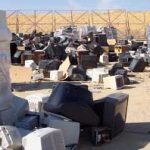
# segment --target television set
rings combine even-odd
[[[125,85],[123,76],[121,75],[117,75],[113,76],[105,77],[103,79],[104,84],[104,88],[108,88],[116,90],[122,89],[124,86]]]
[[[48,117],[46,117],[44,122],[45,122],[48,127],[59,129],[62,131],[64,137],[65,145],[65,146],[78,145],[80,132],[80,124],[78,122],[74,122],[69,119],[62,117],[59,115],[59,116],[55,114],[50,113],[52,114],[48,115]]]
[[[124,93],[114,93],[94,102],[94,108],[99,117],[101,121],[101,125],[102,127],[106,127],[111,130],[111,138],[112,138],[117,135],[121,132],[122,132],[125,126],[126,119],[129,95]]]
[[[80,66],[81,64],[83,66],[83,68],[88,69],[97,68],[98,59],[96,55],[85,55],[81,56]]]
[[[99,123],[99,119],[96,113],[94,112],[93,107],[93,100],[92,93],[84,87],[83,86],[79,86],[67,83],[59,83],[55,88],[50,96],[48,101],[44,104],[43,109],[44,111],[53,113],[57,114],[62,115],[76,122],[78,122],[82,125],[97,126]]]
[[[63,137],[62,132],[61,130],[47,127],[48,128],[44,128],[36,130],[33,132],[24,137],[23,136],[22,142],[24,150],[65,150],[64,138]]]

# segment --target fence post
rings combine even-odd
[[[144,12],[143,16],[144,14],[144,37],[146,40],[147,34],[147,29],[146,16],[146,12]]]
[[[35,9],[34,12],[34,30],[37,30],[37,13]]]
[[[91,21],[90,10],[88,12],[88,25],[91,25]]]
[[[56,12],[54,10],[53,15],[53,26],[55,32],[56,30],[56,15],[55,17]]]
[[[70,13],[71,11],[71,25],[74,26],[73,17],[73,13],[71,9]]]
[[[19,12],[20,11],[16,10],[16,33],[18,34],[20,32],[19,27]]]
[[[128,11],[126,9],[126,35],[129,36],[130,34],[130,26],[128,14]]]
[[[93,25],[93,13],[91,9],[90,14],[90,25]]]
[[[111,25],[111,20],[110,11],[108,9],[108,26],[110,29]]]

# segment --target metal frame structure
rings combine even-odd
[[[11,31],[17,33],[23,32],[24,33],[30,33],[35,29],[39,32],[43,32],[47,33],[53,31],[54,31],[62,26],[66,26],[71,25],[80,27],[81,26],[86,24],[90,25],[101,26],[114,26],[118,31],[119,38],[124,38],[128,36],[132,35],[136,38],[141,39],[145,39],[146,37],[146,33],[148,24],[150,24],[150,12],[132,12],[124,10],[90,10],[92,11],[86,10],[62,10],[58,11],[54,10],[34,10],[30,11],[20,10],[8,10],[7,13],[7,19],[8,25]]]
[[[92,20],[92,24],[98,26],[106,26],[110,27],[112,26],[116,28],[117,28],[118,32],[119,39],[120,38],[128,36],[127,27],[126,11],[122,10],[111,10],[103,11],[103,12],[99,10],[93,10],[92,12],[91,10]],[[125,30],[122,30],[123,29]]]
[[[78,26],[78,27],[83,25],[85,24],[89,24],[90,26],[90,16],[89,11],[85,10],[85,11],[76,10],[64,11],[60,10],[62,11],[54,11],[54,28],[55,30],[61,27],[62,26],[72,25],[73,26]]]
[[[130,34],[135,35],[136,35],[137,38],[145,38],[147,33],[147,27],[150,22],[145,21],[149,18],[146,18],[146,12],[128,12],[128,18],[130,30],[129,28],[130,32]]]

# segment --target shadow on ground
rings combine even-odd
[[[12,88],[13,90],[18,92],[21,91],[19,92],[28,91],[33,91],[45,89],[53,89],[58,83],[62,83],[60,82],[56,82],[46,81],[42,82],[44,81],[39,82],[41,81],[37,82],[33,82],[23,83],[12,83]],[[70,82],[69,80],[69,83],[80,85],[82,83],[80,82]],[[68,82],[66,81],[61,81],[64,82]]]
[[[129,85],[128,85],[124,85],[126,86],[122,89],[132,89],[136,87]]]
[[[127,123],[124,132],[123,132],[113,139],[112,139],[111,143],[109,143],[99,146],[92,146],[92,145],[89,140],[88,137],[80,138],[80,141],[79,150],[149,150],[150,148],[150,132],[149,134],[150,128],[150,123]]]

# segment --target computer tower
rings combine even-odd
[[[36,130],[33,132],[24,137],[23,137],[22,141],[24,150],[65,150],[65,147],[63,135],[61,130],[47,127],[48,128],[44,128]]]

